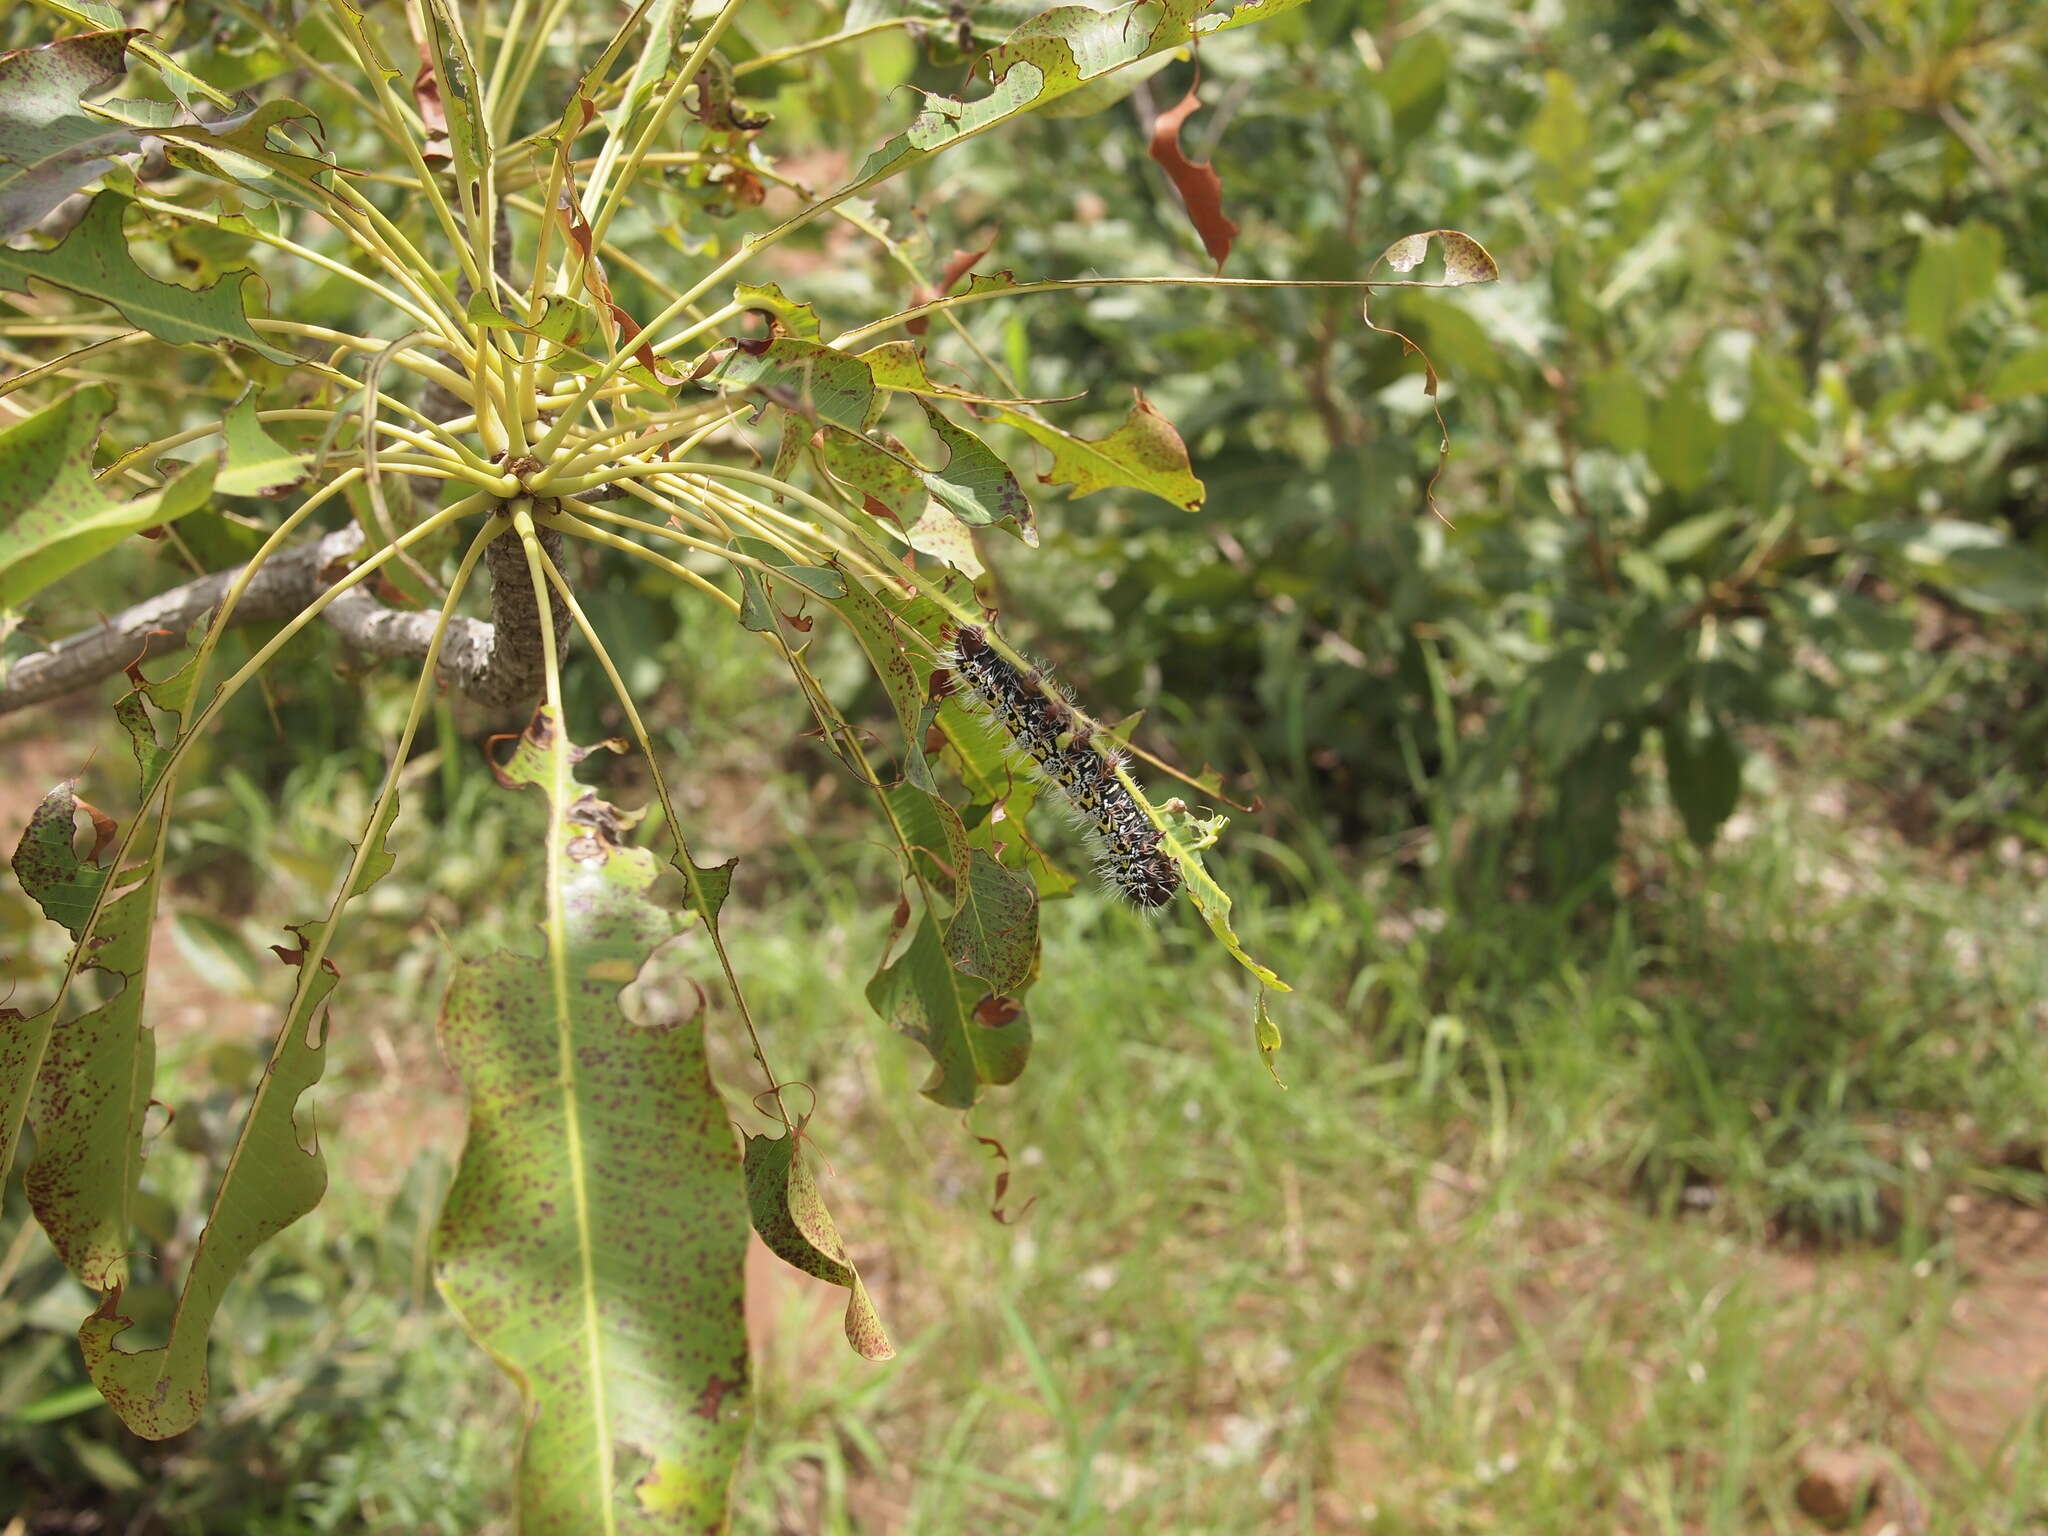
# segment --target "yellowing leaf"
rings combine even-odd
[[[1191,511],[1201,509],[1206,493],[1203,483],[1193,474],[1185,445],[1174,426],[1140,394],[1120,427],[1108,437],[1093,441],[1077,437],[1012,407],[999,409],[998,418],[1053,450],[1051,471],[1039,476],[1041,483],[1071,485],[1071,498],[1109,487],[1127,487],[1145,491]]]

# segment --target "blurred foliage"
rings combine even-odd
[[[1407,6],[1322,0],[1205,67],[1206,110],[1189,127],[1244,228],[1228,270],[1239,276],[1354,277],[1390,232],[1442,222],[1484,239],[1507,280],[1454,293],[1380,294],[1372,315],[1418,340],[1441,375],[1452,453],[1427,505],[1440,440],[1414,359],[1367,330],[1344,294],[1245,290],[1164,303],[1121,292],[1010,318],[984,338],[1029,362],[1030,393],[1090,392],[1103,425],[1120,390],[1142,381],[1183,429],[1213,495],[1201,525],[1134,498],[1049,511],[1046,555],[1000,566],[1026,609],[1115,696],[1144,685],[1178,750],[1236,768],[1254,751],[1292,815],[1320,810],[1336,837],[1400,835],[1421,819],[1422,785],[1443,780],[1465,831],[1498,845],[1476,868],[1566,892],[1612,860],[1623,810],[1658,768],[1694,839],[1708,844],[1736,804],[1750,727],[1863,717],[1941,725],[1895,751],[1900,771],[1934,785],[1938,816],[2040,838],[2048,790],[2020,767],[2048,749],[2048,705],[2037,686],[2048,549],[2048,266],[2042,252],[2042,14],[2028,4]],[[1195,254],[1172,194],[1143,158],[1139,117],[1174,98],[1160,80],[1132,111],[1028,129],[1024,151],[984,152],[932,206],[934,244],[965,244],[984,223],[1001,225],[994,257],[1022,272],[1142,269]],[[1083,171],[1095,163],[1127,176],[1128,197],[1105,203]]]

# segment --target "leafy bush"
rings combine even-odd
[[[847,1291],[845,1332],[856,1352],[880,1360],[893,1347],[813,1181],[803,1144],[815,1097],[774,1066],[721,932],[735,862],[700,861],[687,845],[668,766],[637,698],[671,682],[643,648],[689,597],[756,636],[788,667],[824,747],[872,795],[901,868],[895,918],[867,992],[874,1009],[933,1058],[927,1097],[962,1112],[1024,1070],[1041,901],[1075,881],[1040,843],[1047,812],[1062,801],[1088,833],[1108,885],[1144,908],[1184,893],[1221,946],[1252,976],[1251,1043],[1269,1060],[1281,1042],[1267,996],[1286,985],[1254,961],[1202,859],[1227,824],[1177,796],[1155,806],[1132,768],[1168,765],[1080,709],[993,625],[978,535],[1038,543],[1035,507],[983,433],[999,427],[1050,452],[1052,478],[1077,493],[1118,486],[1166,500],[1182,515],[1206,494],[1168,418],[1140,398],[1115,433],[1085,439],[1055,425],[961,317],[1039,295],[1218,280],[973,275],[894,237],[879,198],[903,175],[1045,107],[1114,106],[1130,81],[1196,45],[1293,10],[1300,0],[1164,0],[1121,14],[1079,5],[938,29],[930,6],[833,16],[659,0],[591,37],[558,0],[537,13],[416,0],[364,10],[229,5],[140,32],[98,6],[12,17],[0,64],[0,281],[20,369],[4,385],[0,597],[13,654],[0,711],[59,697],[125,669],[131,685],[113,708],[140,772],[134,813],[124,819],[54,788],[32,816],[12,862],[23,892],[76,942],[34,1010],[0,1009],[0,1168],[26,1125],[22,1193],[65,1268],[100,1297],[76,1334],[88,1382],[130,1431],[160,1441],[205,1414],[233,1282],[321,1200],[328,1169],[307,1105],[327,1066],[339,935],[391,906],[399,821],[437,734],[436,813],[480,827],[489,855],[463,867],[440,1045],[469,1093],[469,1144],[439,1207],[433,1247],[437,1283],[465,1326],[517,1382],[528,1408],[514,1502],[525,1525],[717,1529],[750,1417],[740,1263],[749,1220],[781,1257]],[[143,1011],[169,856],[237,910],[236,826],[277,846],[283,821],[347,844],[338,872],[313,855],[286,942],[271,946],[294,980],[263,1066],[216,1127],[189,1113],[167,1134]],[[814,70],[790,105],[844,122],[878,84],[963,62],[987,84],[958,96],[930,92],[910,123],[817,195],[756,147],[774,119],[756,94]],[[215,732],[253,714],[257,689],[320,668],[323,631],[364,660],[416,663],[415,682],[343,714],[331,681],[263,693],[295,760],[248,762],[220,750]],[[894,313],[827,325],[843,295],[792,296],[776,281],[835,258],[828,227],[874,245],[916,284]],[[1494,275],[1476,243],[1444,228],[1389,248],[1390,282],[1465,285]],[[705,1022],[731,1016],[759,1071],[755,1124],[736,1146],[708,1067]],[[545,808],[537,850],[516,851],[515,812],[481,812],[457,754],[479,724],[491,775]],[[186,948],[258,991],[260,962],[234,926],[187,916]],[[1178,181],[1211,255],[1230,245],[1198,165],[1155,131],[1152,154]],[[139,603],[132,534],[211,574]],[[576,776],[612,751],[636,756],[659,820]],[[126,605],[99,626],[41,645],[67,586]],[[840,703],[863,658],[893,731],[879,738]],[[597,574],[620,556],[659,574],[654,590]],[[376,790],[355,795],[367,745],[381,764]],[[852,639],[844,650],[813,634],[828,611]],[[39,1400],[53,1420],[78,1410],[76,1393]],[[1442,277],[1399,277],[1441,250]]]
[[[2038,777],[2014,770],[2042,749],[2037,620],[2048,589],[2039,444],[2048,394],[2048,278],[2038,246],[2043,143],[2026,122],[2042,82],[2035,8],[2000,4],[1843,9],[1808,0],[1795,5],[1571,6],[1539,16],[1480,5],[1315,4],[1278,21],[1252,46],[1207,60],[1217,170],[1249,218],[1234,272],[1345,277],[1372,229],[1427,218],[1478,232],[1503,265],[1503,282],[1451,298],[1423,292],[1378,295],[1371,314],[1422,342],[1439,376],[1453,451],[1434,495],[1450,526],[1424,515],[1441,439],[1419,371],[1356,324],[1341,292],[1230,292],[1200,311],[1113,294],[1010,325],[1040,394],[1144,382],[1187,433],[1220,513],[1201,540],[1143,501],[1079,510],[1045,560],[1002,564],[1031,609],[1057,592],[1087,591],[1085,654],[1102,687],[1188,711],[1176,739],[1223,762],[1253,746],[1298,815],[1320,807],[1338,836],[1405,834],[1440,794],[1455,806],[1471,874],[1569,892],[1611,864],[1622,811],[1659,770],[1694,839],[1707,845],[1733,809],[1756,727],[1881,718],[1932,725],[1896,747],[1895,779],[1928,784],[1943,819],[2037,837],[2044,807]],[[1110,117],[1027,129],[1029,154],[984,154],[944,215],[961,234],[1001,218],[1001,253],[1026,269],[1074,252],[1104,267],[1187,249],[1169,190],[1137,176],[1113,202],[1093,197],[1083,164],[1135,165],[1140,130]],[[1981,741],[1964,761],[1924,761],[1931,744]]]

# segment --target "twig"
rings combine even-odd
[[[210,615],[240,572],[240,567],[207,575],[162,593],[17,661],[0,679],[0,715],[69,694],[152,656],[183,649],[190,628]],[[493,580],[491,622],[456,616],[443,645],[439,669],[445,680],[482,704],[524,704],[537,694],[543,669],[537,607],[518,538],[509,531],[485,551]],[[251,578],[229,619],[232,626],[281,621],[299,613],[332,584],[334,566],[347,562],[362,547],[363,533],[353,525],[279,552]],[[426,655],[436,615],[389,608],[360,588],[337,597],[321,616],[351,647],[377,659],[420,659]],[[541,532],[551,558],[560,559],[560,535]],[[568,627],[567,612],[555,613],[560,645]]]

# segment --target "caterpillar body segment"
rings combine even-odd
[[[1180,872],[1163,846],[1162,835],[1117,776],[1126,759],[1119,749],[1097,746],[1092,729],[1073,708],[1068,696],[1038,668],[1020,669],[990,646],[984,631],[971,625],[958,628],[943,659],[963,688],[963,701],[998,728],[1031,771],[1056,790],[1087,835],[1098,874],[1111,889],[1143,908],[1156,910],[1170,902],[1180,886]]]

